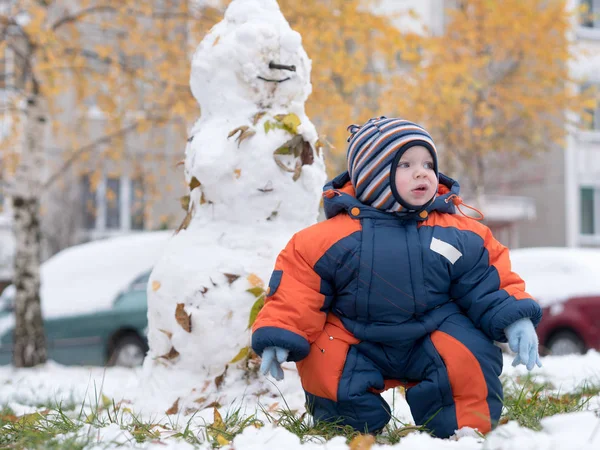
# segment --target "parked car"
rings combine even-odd
[[[540,343],[540,351],[544,354],[561,355],[577,353],[581,354],[590,349],[600,350],[600,250],[576,248],[528,248],[511,250],[512,269],[526,281],[526,291],[538,301],[543,308],[544,315],[537,329]]]
[[[110,308],[89,313],[49,318],[44,320],[44,328],[46,336],[48,359],[67,365],[114,365],[132,367],[141,365],[148,349],[146,336],[147,318],[146,286],[150,275],[149,271],[139,276],[122,292],[117,296]],[[10,364],[12,360],[13,329],[11,325],[0,337],[0,364]],[[0,307],[0,321],[13,319],[13,295],[3,295]]]
[[[65,249],[44,262],[41,267],[41,303],[48,350],[48,358],[62,364],[135,366],[141,364],[148,348],[146,339],[147,321],[146,287],[151,270],[172,232],[146,232],[94,241]],[[15,288],[11,285],[0,294],[0,364],[10,364],[12,360],[14,318],[13,309]]]

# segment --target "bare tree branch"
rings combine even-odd
[[[42,184],[42,188],[45,190],[54,182],[80,157],[86,152],[92,150],[98,146],[109,142],[114,139],[125,135],[130,132],[135,130],[139,126],[140,122],[135,122],[135,123],[119,130],[114,133],[106,135],[74,151],[72,155],[66,160],[58,170],[54,173]]]
[[[76,22],[86,16],[98,12],[114,12],[116,11],[114,7],[106,5],[100,5],[98,6],[93,6],[77,12],[73,14],[65,16],[60,19],[52,25],[51,29],[55,31],[64,24]]]

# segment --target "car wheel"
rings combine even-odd
[[[546,346],[550,355],[558,356],[572,354],[582,354],[586,352],[586,347],[584,343],[574,332],[568,331],[560,331],[551,337]]]
[[[144,360],[147,351],[147,347],[144,341],[139,336],[130,334],[122,337],[117,341],[111,353],[109,360],[109,365],[127,367],[131,368],[141,366]]]

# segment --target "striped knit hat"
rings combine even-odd
[[[356,197],[363,203],[384,211],[400,211],[403,207],[410,210],[423,209],[427,206],[415,207],[404,202],[391,187],[391,178],[392,166],[396,164],[404,152],[413,146],[420,145],[428,149],[432,155],[436,176],[438,176],[437,152],[432,138],[426,130],[420,126],[409,121],[397,118],[380,117],[371,119],[362,126],[354,125],[349,126],[348,130],[352,133],[348,140],[349,144],[347,154],[348,172],[356,193]]]

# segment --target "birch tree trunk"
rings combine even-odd
[[[42,144],[46,119],[43,100],[39,95],[33,95],[27,101],[25,107],[22,147],[14,183],[14,192],[12,196],[16,245],[14,264],[14,284],[16,288],[15,305],[15,318],[13,362],[16,367],[30,367],[46,362],[46,343],[41,312],[40,291],[41,239],[39,197],[41,193],[41,181],[44,165],[44,157]]]

